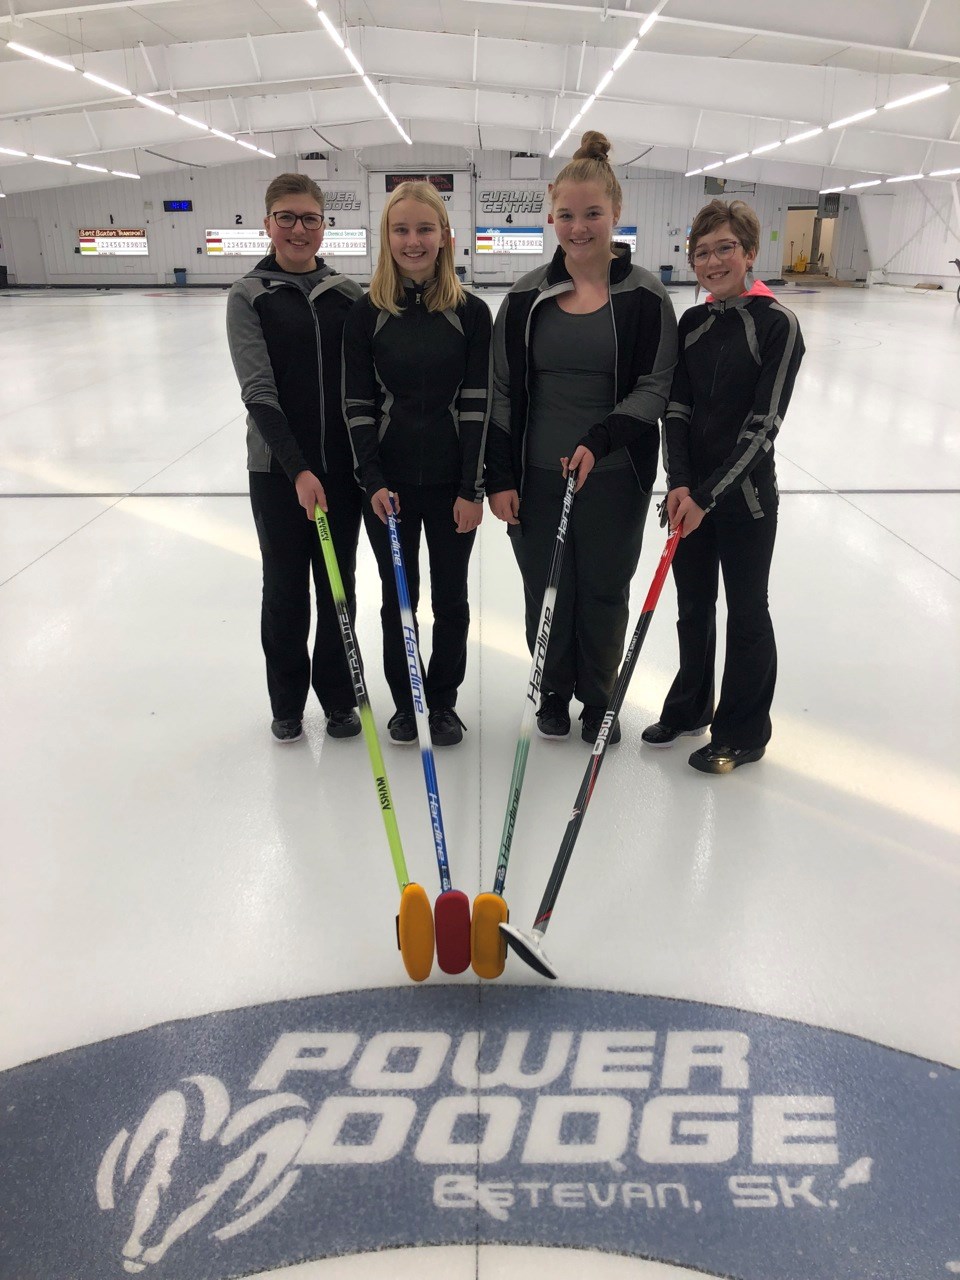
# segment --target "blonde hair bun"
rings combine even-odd
[[[603,162],[609,163],[609,154],[611,150],[611,143],[604,134],[594,130],[588,130],[582,135],[580,148],[574,153],[574,159],[593,159]]]

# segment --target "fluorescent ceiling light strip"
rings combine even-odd
[[[612,80],[614,75],[614,71],[612,67],[601,79],[594,92],[594,97],[600,96]]]
[[[639,42],[639,36],[635,36],[624,48],[617,57],[613,64],[613,72],[617,71],[635,50]]]
[[[345,47],[344,51],[347,58],[351,65],[358,75],[363,76],[365,73],[362,65],[351,49]]]
[[[597,95],[593,92],[586,100],[582,106],[580,112],[581,118],[595,103]]]
[[[318,0],[305,0],[314,10],[318,9]]]
[[[645,20],[641,26],[638,33],[638,38],[641,38],[648,33],[656,21],[658,16],[657,14],[651,13]]]
[[[80,70],[75,66],[15,42],[8,42],[6,47],[13,51],[66,71],[75,72]]]
[[[925,90],[891,101],[885,104],[883,109],[893,109],[920,101],[934,96],[947,91],[950,87],[949,83],[944,83]]]
[[[330,37],[331,37],[341,50],[346,50],[345,42],[328,16],[323,10],[318,10],[318,17]]]
[[[72,166],[72,162],[64,159],[33,153],[32,158],[38,161],[67,166]]]
[[[120,95],[131,97],[133,96],[132,91],[87,71],[82,73],[85,78],[98,85]]]
[[[104,167],[78,162],[76,162],[76,167],[85,170],[102,173],[109,173],[108,169]]]
[[[851,190],[882,184],[882,179],[876,179],[874,180],[865,181],[849,185]]]
[[[824,194],[839,193],[847,189],[843,185],[820,190],[819,194]]]
[[[186,123],[194,127],[204,131],[209,131],[209,127],[204,123],[181,113],[177,113],[177,118]]]
[[[817,127],[784,139],[784,146],[806,140],[818,135],[824,131],[822,127]]]
[[[166,105],[141,95],[136,95],[134,100],[154,110],[174,116],[177,114],[175,110]]]
[[[0,154],[5,154],[21,158],[26,158],[29,154],[23,151],[0,146]]]
[[[110,172],[114,175],[129,179],[140,180],[140,175],[124,171],[111,170]]]
[[[738,162],[748,157],[750,153],[748,152],[743,152],[728,158],[725,162],[726,164],[730,164]]]
[[[714,162],[708,165],[703,166],[703,172],[707,172],[723,165],[725,161],[721,160],[720,161]]]
[[[886,183],[894,183],[914,180],[923,178],[925,175],[922,173],[916,173],[914,174],[897,176],[886,179]]]
[[[960,167],[950,168],[934,171],[933,171],[927,176],[934,177],[939,177],[960,174]]]
[[[237,142],[236,138],[228,133],[215,128],[211,127],[210,132],[219,137],[230,142]]]
[[[267,157],[272,159],[276,159],[276,155],[268,150],[261,148],[257,148],[258,152],[263,155]]]
[[[237,144],[245,148],[250,150],[257,151],[258,149],[255,144],[246,141],[239,138],[235,140]]]
[[[783,144],[779,141],[775,141],[761,146],[754,149],[751,153],[753,155],[763,154],[777,148]]]
[[[683,175],[686,177],[690,177],[698,175],[703,172],[703,168],[699,168],[688,172]]]
[[[365,73],[362,78],[362,82],[367,89],[375,98],[379,97],[378,91],[373,83]]]
[[[837,120],[831,123],[826,127],[830,130],[843,127],[870,117],[878,112],[878,108],[874,107]]]

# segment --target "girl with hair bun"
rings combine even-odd
[[[388,725],[390,740],[398,744],[415,743],[417,735],[386,520],[393,500],[400,515],[400,533],[414,614],[419,600],[419,551],[422,530],[428,548],[434,621],[432,650],[424,681],[433,745],[461,743],[464,726],[454,708],[465,673],[469,622],[467,586],[468,563],[483,509],[483,465],[491,388],[491,318],[486,304],[463,289],[455,273],[451,232],[446,206],[431,183],[411,181],[400,184],[388,198],[381,217],[379,257],[369,292],[351,311],[344,330],[344,403],[359,480],[365,492],[364,520],[381,578],[384,670],[397,708]]]
[[[643,731],[642,740],[651,747],[668,747],[681,736],[701,734],[710,725],[712,741],[689,756],[689,764],[705,773],[724,773],[762,758],[771,735],[770,709],[776,680],[777,654],[767,599],[768,578],[777,527],[778,497],[773,444],[791,397],[804,346],[797,319],[761,282],[747,283],[760,246],[760,222],[752,209],[739,199],[728,204],[718,199],[703,207],[694,219],[689,236],[689,260],[700,286],[708,290],[707,301],[684,312],[680,322],[681,351],[664,426],[664,455],[668,488],[667,508],[671,529],[683,523],[683,537],[672,564],[678,594],[680,669],[667,695],[659,721]],[[726,656],[719,702],[715,708],[716,600],[721,569],[727,606]]]
[[[671,301],[659,279],[631,261],[629,248],[612,240],[622,205],[622,191],[608,159],[610,144],[602,134],[590,130],[550,187],[552,217],[559,244],[551,262],[527,274],[512,287],[497,316],[494,338],[494,406],[487,452],[487,490],[493,515],[506,522],[525,587],[526,642],[532,651],[568,470],[576,469],[578,477],[543,678],[537,723],[540,736],[557,739],[570,733],[569,703],[574,696],[583,704],[581,737],[594,743],[618,672],[628,620],[629,589],[641,549],[643,524],[657,468],[660,420],[665,411],[676,356],[677,326]],[[610,740],[620,741],[619,723]]]

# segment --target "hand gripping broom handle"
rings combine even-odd
[[[424,684],[417,640],[416,627],[411,604],[393,497],[391,496],[391,513],[388,517],[389,536],[412,696],[436,854],[442,893],[448,893],[452,887],[436,772],[425,701]]]
[[[541,934],[546,931],[601,767],[612,727],[621,708],[656,605],[680,539],[682,526],[678,526],[668,539],[625,656],[576,799],[570,818],[533,926]]]
[[[576,485],[576,472],[572,471],[568,476],[559,523],[547,577],[530,674],[527,687],[503,827],[493,890],[500,897],[503,893],[537,705],[537,699],[541,689],[545,660],[554,614],[554,608],[561,571],[568,523]]]
[[[397,822],[373,715],[366,689],[342,579],[339,569],[328,520],[318,504],[314,514],[327,573],[352,681],[359,714],[373,774],[380,808],[398,884],[402,892],[410,882]]]

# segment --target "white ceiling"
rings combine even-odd
[[[960,166],[960,0],[666,0],[655,24],[558,154],[570,155],[582,127],[597,127],[612,137],[617,162],[684,172],[947,81],[949,92],[716,171],[733,178],[816,188]],[[0,37],[55,56],[279,154],[397,144],[399,162],[407,148],[304,0],[141,0],[135,4],[106,0],[1,0]],[[414,142],[547,153],[650,10],[619,0],[616,7],[586,0],[345,0],[328,6],[330,16]],[[190,165],[218,165],[245,158],[240,148],[73,75],[12,52],[0,43],[0,146],[144,173]],[[8,193],[98,179],[83,171],[0,154],[0,188]]]

